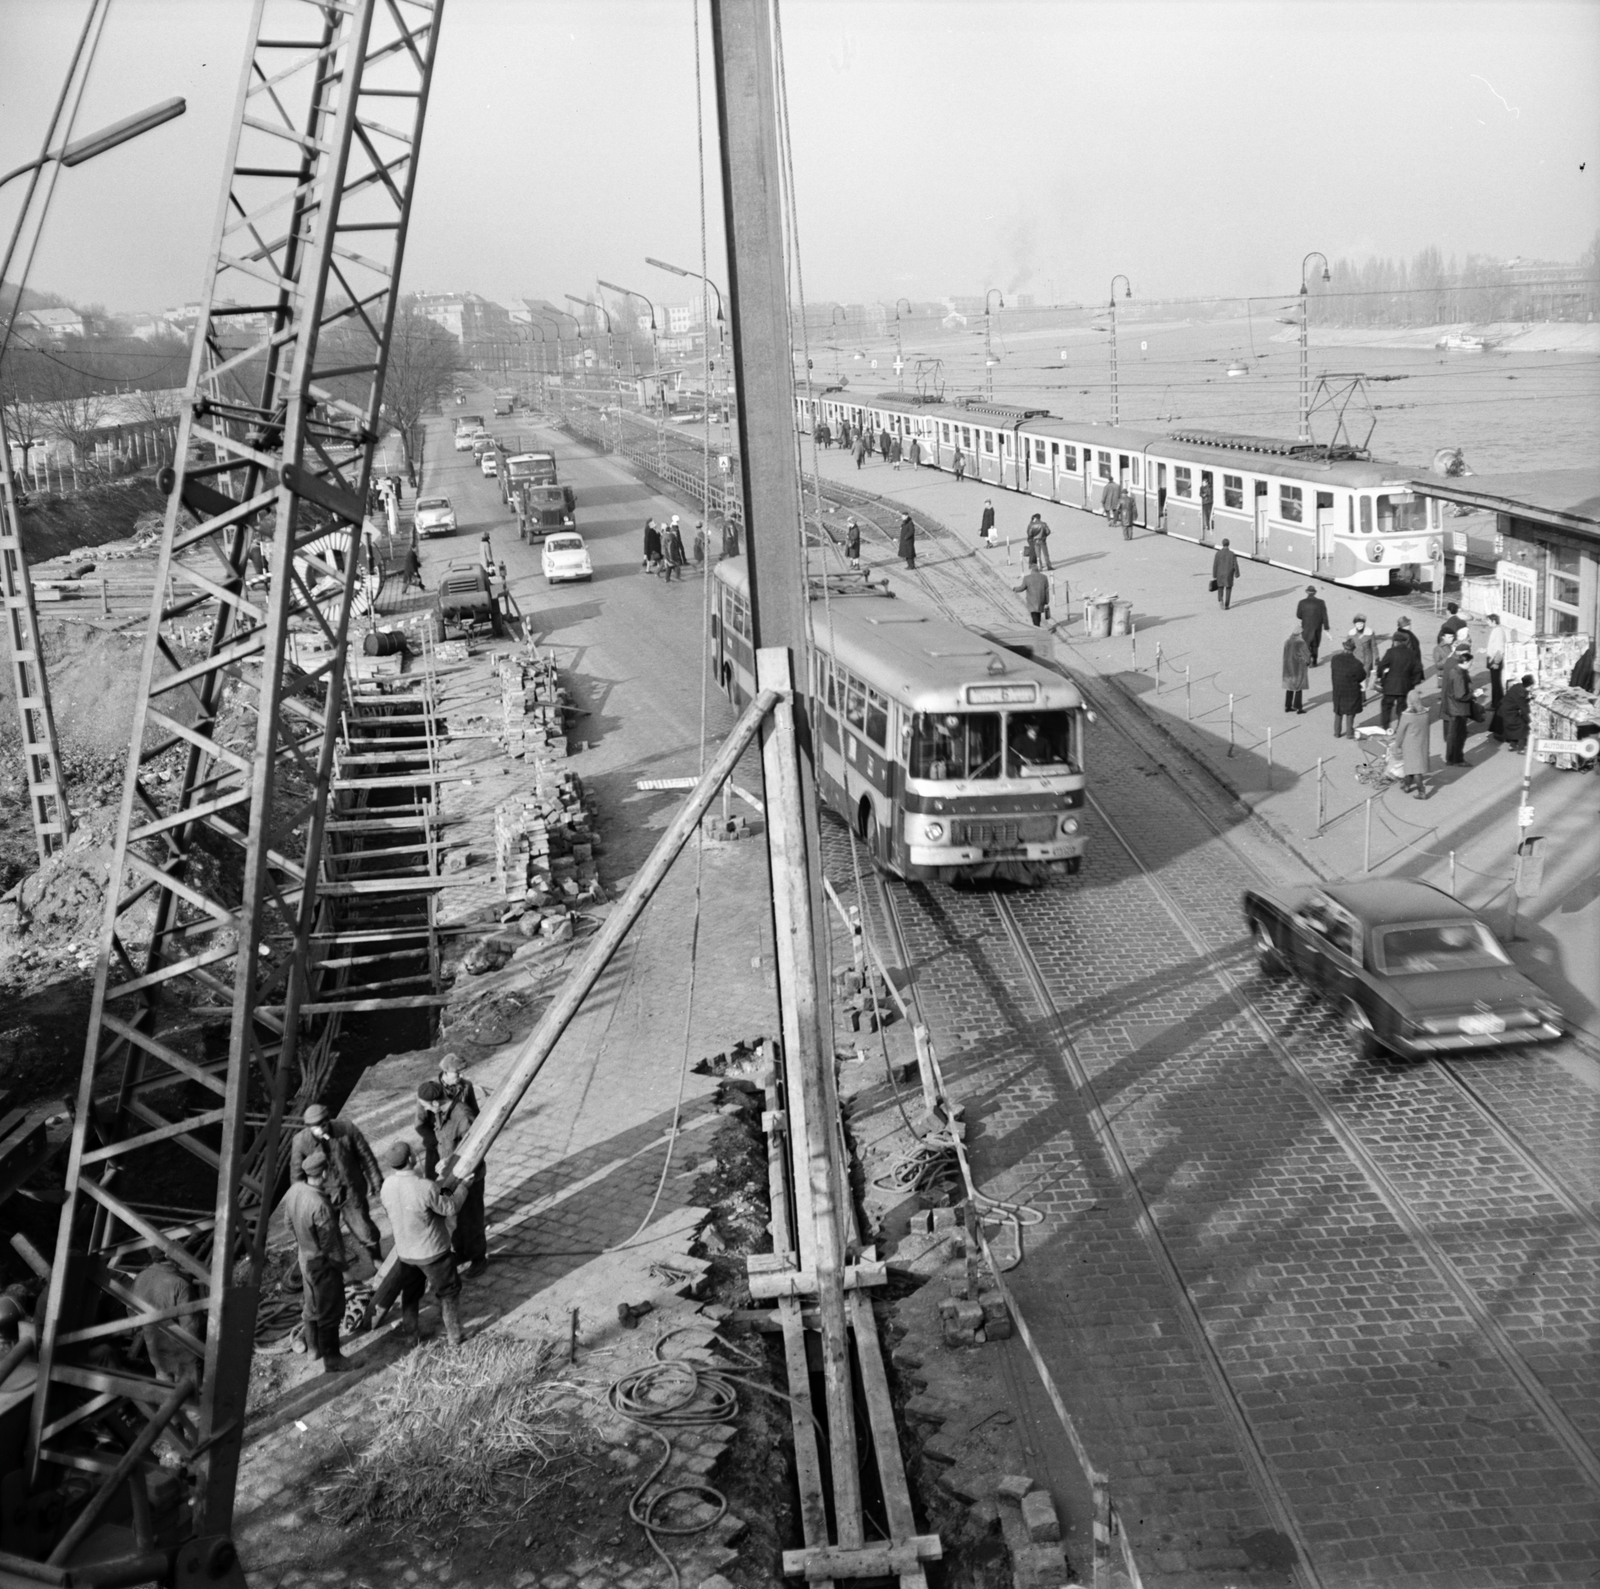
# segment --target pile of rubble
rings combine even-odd
[[[555,659],[530,643],[497,661],[496,670],[502,682],[504,732],[508,751],[517,758],[532,754],[553,759],[565,758],[568,751],[566,719],[572,705],[560,680]]]
[[[553,904],[569,907],[597,902],[604,897],[594,858],[599,848],[595,835],[597,813],[584,799],[581,781],[572,771],[557,771],[540,764],[533,791],[520,793],[495,806],[495,834],[497,869],[505,899],[532,908]]]

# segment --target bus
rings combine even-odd
[[[1085,851],[1085,704],[1076,684],[1011,646],[916,607],[857,575],[833,575],[825,596],[814,581],[810,608],[814,642],[810,677],[803,683],[819,752],[818,775],[825,804],[855,831],[875,864],[906,879],[951,881],[999,878],[1032,884],[1079,871]],[[737,708],[754,695],[748,566],[741,556],[716,563],[710,641],[720,686]]]

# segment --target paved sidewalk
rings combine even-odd
[[[1300,718],[1282,712],[1281,653],[1307,576],[1244,559],[1231,610],[1224,613],[1208,593],[1212,548],[1138,529],[1130,543],[1100,516],[935,471],[870,461],[860,470],[846,453],[827,449],[816,454],[823,478],[892,498],[944,525],[1000,591],[1021,581],[1024,527],[1035,510],[1050,524],[1053,581],[1067,580],[1072,601],[1054,605],[1059,660],[1073,669],[1091,671],[1135,699],[1175,742],[1193,753],[1320,876],[1359,876],[1364,869],[1419,878],[1451,889],[1486,915],[1504,940],[1511,932],[1511,877],[1523,763],[1474,724],[1464,769],[1443,767],[1442,731],[1435,721],[1433,794],[1420,803],[1391,786],[1378,793],[1355,777],[1364,755],[1354,742],[1333,738],[1326,643]],[[1515,940],[1508,945],[1523,969],[1557,998],[1588,1045],[1600,1050],[1600,847],[1596,777],[1535,763],[1530,798],[1537,814],[1533,832],[1548,838],[1543,886],[1537,897],[1517,902]],[[1439,623],[1426,600],[1376,596],[1316,580],[1329,609],[1336,648],[1358,611],[1382,637],[1406,614],[1430,654]],[[1095,592],[1132,599],[1135,633],[1106,640],[1085,639],[1081,598]],[[985,499],[992,500],[1005,548],[978,550],[977,527]],[[868,537],[863,552],[892,575],[901,566],[889,547]],[[924,543],[919,568],[949,555],[943,546]],[[1485,628],[1473,622],[1474,651],[1481,655]],[[1437,699],[1431,669],[1426,694]],[[1377,722],[1375,706],[1359,722]],[[1026,622],[1019,595],[1016,622]]]

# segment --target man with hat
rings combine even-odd
[[[403,1328],[414,1335],[419,1332],[418,1303],[426,1290],[438,1298],[449,1344],[459,1347],[464,1339],[459,1316],[460,1279],[452,1251],[451,1224],[470,1192],[469,1186],[458,1186],[449,1194],[422,1174],[412,1146],[403,1139],[388,1146],[382,1159],[389,1173],[383,1184],[382,1199],[393,1231]]]
[[[472,1083],[463,1076],[459,1055],[449,1051],[441,1058],[439,1079],[419,1085],[414,1126],[423,1143],[425,1155],[424,1173],[433,1178],[441,1164],[451,1165],[480,1111]],[[486,1167],[481,1162],[473,1174],[456,1223],[453,1246],[455,1258],[470,1279],[487,1266],[487,1247],[485,1201]]]
[[[1305,597],[1297,604],[1295,617],[1300,621],[1302,634],[1309,650],[1311,667],[1316,665],[1322,635],[1332,630],[1328,610],[1315,585],[1307,585]]]
[[[291,1151],[291,1182],[302,1179],[304,1161],[315,1152],[326,1158],[325,1197],[376,1265],[381,1261],[380,1236],[369,1209],[369,1192],[375,1197],[382,1189],[382,1175],[370,1145],[358,1126],[335,1117],[326,1106],[316,1102],[304,1109],[304,1128],[294,1135]]]
[[[1462,641],[1442,664],[1439,673],[1441,708],[1445,732],[1445,765],[1466,766],[1464,751],[1468,723],[1472,713],[1473,695],[1469,673],[1471,651],[1469,642]]]
[[[294,1236],[303,1280],[302,1305],[303,1331],[308,1355],[321,1359],[324,1373],[335,1373],[352,1366],[340,1353],[340,1334],[345,1304],[344,1270],[346,1256],[339,1216],[325,1195],[325,1179],[330,1159],[319,1149],[301,1159],[301,1178],[292,1181],[282,1205],[287,1223]]]
[[[858,522],[853,517],[848,523],[845,536],[844,553],[850,565],[853,569],[859,565],[860,558],[861,534]]]

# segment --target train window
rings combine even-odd
[[[838,693],[835,670],[825,659],[819,662],[823,680],[827,708],[836,714],[839,709]]]
[[[972,444],[970,427],[962,426],[960,428],[961,445],[965,448],[970,448]]]
[[[1223,478],[1223,488],[1224,506],[1228,508],[1241,509],[1243,504],[1243,480],[1241,476],[1224,473]]]
[[[1007,776],[1017,778],[1046,776],[1076,770],[1072,755],[1072,715],[1065,711],[1009,713],[1006,738],[1006,760]]]
[[[1046,462],[1045,442],[1041,439],[1035,439],[1033,444],[1034,450],[1034,461],[1041,464]]]
[[[1279,488],[1280,508],[1280,515],[1283,520],[1296,523],[1303,522],[1303,488],[1281,484]]]
[[[1192,498],[1193,490],[1192,471],[1188,466],[1174,465],[1174,482],[1173,491],[1175,496],[1181,498]]]
[[[933,780],[999,778],[1001,763],[1001,717],[1000,713],[918,713],[913,717],[908,756],[908,776]]]
[[[1110,452],[1100,450],[1096,453],[1099,478],[1106,480],[1111,480],[1111,461]]]
[[[864,732],[866,715],[865,696],[865,687],[857,678],[846,677],[845,720],[858,731]]]
[[[983,450],[987,453],[994,453],[995,449],[995,443],[994,432],[987,430],[982,431]]]
[[[941,422],[940,427],[941,437],[942,441],[948,444],[951,439],[951,427],[949,423]]]
[[[1134,487],[1139,487],[1141,483],[1141,460],[1136,454],[1131,461],[1131,482]]]
[[[1377,520],[1379,533],[1405,533],[1418,534],[1425,533],[1428,527],[1425,503],[1419,499],[1407,497],[1398,498],[1379,496],[1377,500]]]
[[[1371,534],[1373,530],[1373,521],[1372,498],[1363,494],[1360,498],[1360,530],[1362,534]]]
[[[1062,467],[1067,471],[1075,473],[1078,467],[1077,458],[1077,450],[1074,444],[1063,444],[1062,453]]]
[[[881,748],[886,748],[888,741],[888,704],[886,698],[869,688],[866,694],[866,711],[865,734],[870,741]]]

